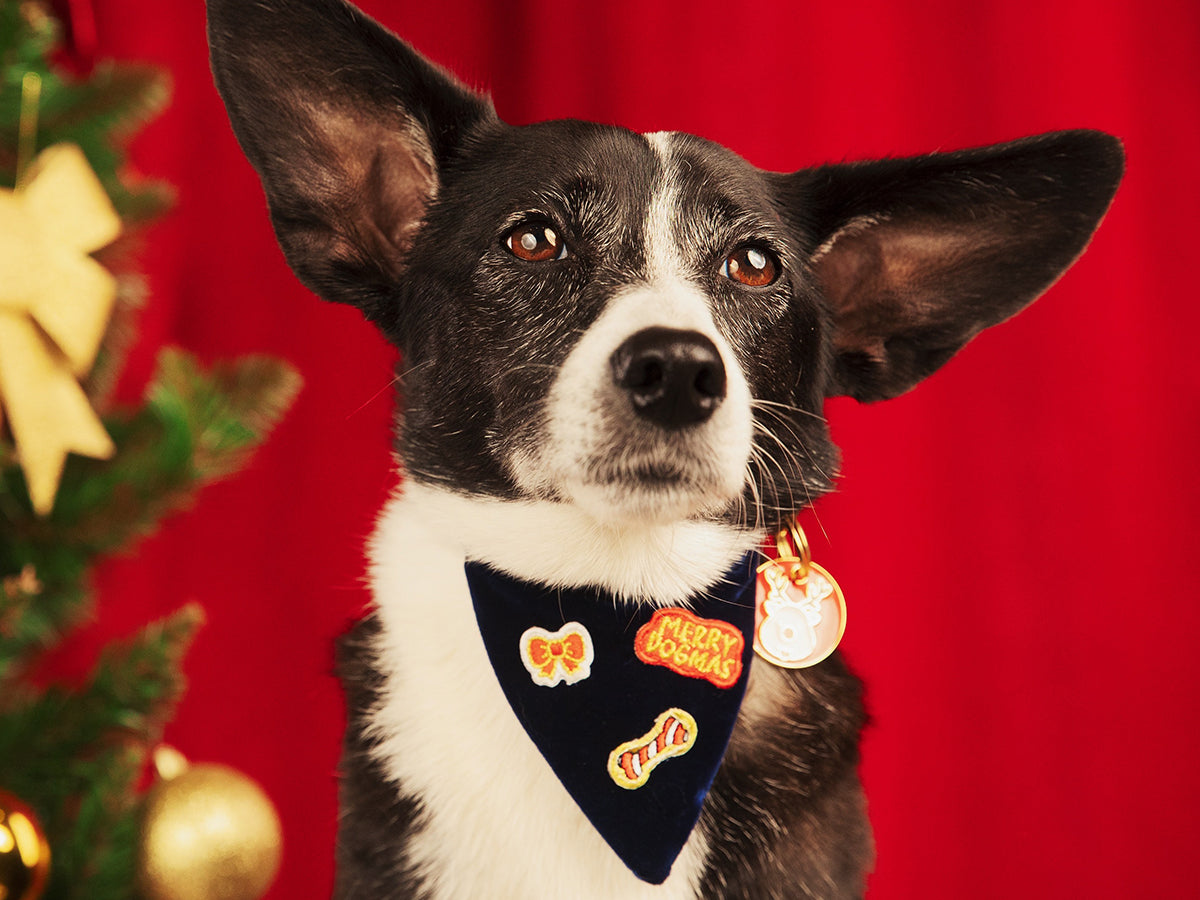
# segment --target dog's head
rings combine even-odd
[[[291,266],[306,285],[326,299],[356,304],[402,352],[404,405],[398,443],[409,478],[499,498],[573,503],[600,521],[716,518],[749,527],[770,526],[829,488],[837,457],[821,413],[825,397],[847,394],[868,402],[898,395],[938,368],[979,331],[1018,312],[1048,287],[1081,252],[1113,196],[1124,164],[1118,141],[1097,132],[1062,132],[977,150],[820,167],[784,175],[760,170],[720,146],[684,133],[641,135],[619,128],[566,120],[512,128],[498,119],[489,103],[341,0],[209,0],[213,68],[238,138],[263,180],[276,233]]]

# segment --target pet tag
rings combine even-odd
[[[802,668],[812,666],[828,657],[837,646],[845,630],[846,606],[842,591],[826,570],[811,561],[807,541],[801,528],[793,521],[775,535],[779,557],[769,560],[757,568],[754,650],[762,658],[775,665],[788,668]]]

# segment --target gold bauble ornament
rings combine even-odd
[[[168,748],[156,753],[156,763],[163,779],[152,788],[147,798],[138,863],[139,888],[147,900],[257,900],[267,891],[277,874],[281,860],[282,836],[279,818],[269,798],[253,780],[233,769],[219,764],[195,764],[170,778],[172,771],[187,766],[180,755]]]
[[[116,300],[117,280],[89,254],[111,243],[121,232],[121,221],[79,146],[60,143],[43,150],[28,168],[16,190],[0,189],[0,420],[7,415],[35,511],[43,516],[52,509],[67,452],[108,459],[115,449],[77,380],[91,369]]]
[[[39,823],[31,810],[16,797],[0,789],[0,900],[37,900],[43,892],[48,876],[50,857],[47,841]]]

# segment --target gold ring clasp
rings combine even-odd
[[[782,563],[792,563],[787,574],[793,583],[799,586],[806,581],[811,563],[811,553],[807,537],[794,516],[776,534],[776,548],[779,554],[778,561]]]

